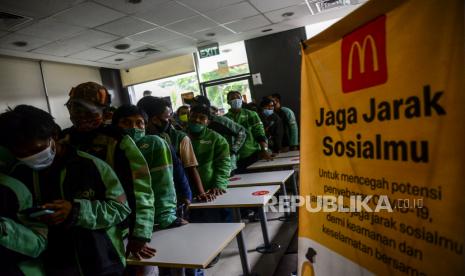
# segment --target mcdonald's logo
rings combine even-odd
[[[341,65],[342,89],[344,93],[353,92],[362,89],[382,84],[387,81],[386,43],[386,27],[385,29],[386,16],[383,15],[357,29],[343,38],[341,48],[341,54],[342,60]]]

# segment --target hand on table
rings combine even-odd
[[[187,207],[191,204],[191,201],[190,200],[186,198],[182,198],[183,199],[179,199],[181,200],[179,201]]]
[[[202,193],[204,194],[200,194],[196,196],[197,201],[202,202],[207,202],[212,201],[217,197],[213,194],[209,193]]]
[[[259,155],[260,159],[263,159],[269,161],[273,160],[273,156],[274,157],[270,152],[264,150],[262,151],[261,151]]]
[[[126,257],[128,257],[130,253],[135,258],[140,260],[141,259],[147,259],[151,258],[155,256],[156,251],[155,249],[148,246],[146,242],[133,239],[129,239],[126,249]]]
[[[218,188],[212,188],[214,189],[209,189],[211,190],[207,191],[208,194],[212,194],[216,196],[221,195],[227,192],[226,191],[226,190]]]

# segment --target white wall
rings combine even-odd
[[[328,28],[333,24],[340,20],[342,18],[334,18],[336,19],[332,19],[316,23],[310,25],[306,25],[305,27],[307,38],[308,39],[309,39],[323,31]]]
[[[0,56],[0,112],[3,112],[7,106],[13,107],[19,104],[29,104],[48,111],[43,83],[40,68],[40,63],[36,61],[17,58],[13,58]],[[57,123],[63,128],[69,127],[71,125],[68,112],[64,104],[66,103],[70,89],[82,82],[91,81],[102,83],[101,77],[98,68],[84,66],[50,62],[42,62],[42,68],[51,108],[51,113],[55,118]]]
[[[47,110],[46,100],[40,70],[39,63],[23,59],[0,57],[0,112],[4,112],[7,107],[13,107],[19,104],[26,103]]]
[[[64,104],[67,102],[69,93],[72,87],[84,82],[91,81],[96,82],[101,84],[102,82],[99,70],[98,68],[60,63],[48,62],[43,62],[43,71],[48,94],[51,108],[51,113],[55,118],[57,123],[63,128],[71,126],[71,124],[68,111]]]

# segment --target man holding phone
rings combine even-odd
[[[130,212],[124,191],[114,171],[104,161],[56,141],[59,129],[51,115],[44,111],[31,106],[20,105],[0,115],[0,128],[9,130],[0,134],[0,144],[8,149],[20,162],[12,168],[10,175],[24,183],[32,195],[33,206],[39,206],[44,210],[30,210],[30,216],[36,216],[37,221],[44,222],[49,226],[47,250],[44,254],[44,265],[47,275],[122,275],[125,263],[122,229],[116,226],[124,221]]]

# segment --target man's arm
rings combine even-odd
[[[73,209],[71,213],[71,219],[75,216],[75,220],[74,225],[93,230],[96,229],[104,229],[118,224],[125,220],[131,211],[128,205],[125,193],[119,180],[110,166],[101,160],[83,152],[77,152],[82,157],[92,159],[93,162],[100,175],[102,181],[105,187],[105,200],[74,199]],[[73,212],[78,212],[78,214],[73,214]]]
[[[198,163],[196,158],[190,138],[186,135],[181,142],[180,149],[180,153],[182,161],[186,171],[189,178],[190,183],[194,186],[198,193],[199,194],[203,194],[205,193],[200,175],[197,169]]]
[[[216,188],[218,188],[222,190],[226,190],[229,182],[229,178],[231,170],[231,162],[229,154],[229,146],[225,138],[219,136],[215,144],[214,153],[214,161],[213,159],[214,173],[213,182]]]
[[[0,248],[2,248],[0,251],[4,253],[1,256],[6,259],[14,261],[14,259],[21,259],[24,257],[36,258],[47,248],[47,241],[45,236],[31,229],[8,218],[0,217]]]
[[[192,199],[192,193],[188,179],[184,168],[182,163],[178,157],[177,158],[176,152],[173,146],[169,145],[169,147],[173,163],[173,178],[176,191],[178,197],[184,198],[189,200],[190,202]]]
[[[133,141],[129,136],[125,135],[120,144],[120,148],[124,153],[129,163],[132,174],[133,187],[135,199],[135,210],[131,210],[135,213],[135,224],[131,236],[138,239],[143,240],[150,241],[152,235],[154,220],[154,195],[151,186],[151,179],[147,164],[143,156]]]
[[[283,109],[283,110],[285,113],[289,123],[289,144],[291,147],[295,147],[299,145],[299,140],[298,142],[299,137],[298,126],[295,116],[294,112],[291,109],[287,108]]]

